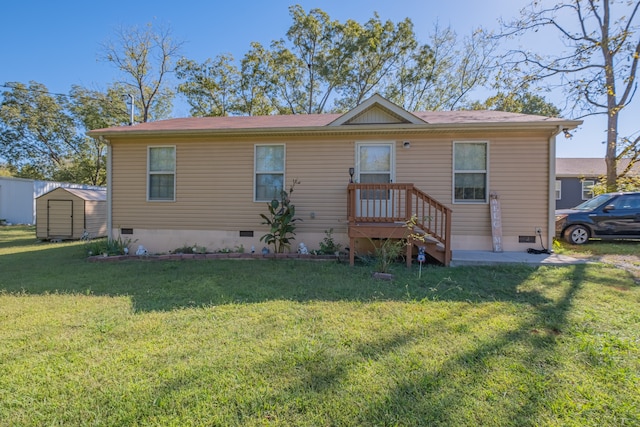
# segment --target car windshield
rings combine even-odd
[[[602,194],[586,201],[572,209],[581,210],[591,210],[596,208],[602,205],[606,202],[613,197],[613,195],[607,194]]]

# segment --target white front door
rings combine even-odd
[[[395,170],[395,160],[394,143],[361,142],[356,144],[356,182],[363,184],[387,184],[393,182]],[[356,196],[358,201],[358,208],[356,214],[360,216],[374,217],[387,216],[394,216],[394,212],[389,212],[392,210],[390,202],[390,192],[385,190],[360,190]]]

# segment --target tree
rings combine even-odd
[[[472,109],[494,110],[544,116],[549,117],[559,117],[561,112],[556,106],[548,102],[542,97],[529,92],[519,93],[512,92],[507,94],[501,92],[489,98],[482,103],[477,102],[472,104]]]
[[[180,62],[176,76],[182,81],[178,90],[187,97],[193,115],[258,114],[320,114],[328,111],[343,112],[351,109],[376,92],[409,110],[428,109],[452,109],[468,105],[471,92],[488,81],[491,71],[491,56],[497,44],[495,40],[483,38],[481,33],[474,33],[460,42],[450,27],[442,31],[438,26],[430,41],[431,45],[418,43],[411,20],[407,18],[397,23],[383,20],[376,14],[363,24],[350,20],[343,23],[333,20],[322,9],[312,9],[307,13],[300,5],[289,7],[292,23],[284,38],[275,40],[267,47],[255,42],[241,60],[239,69],[233,64],[231,56],[221,56],[200,64],[185,59]]]
[[[198,64],[194,61],[184,58],[178,61],[176,69],[176,77],[185,81],[178,86],[178,92],[182,93],[191,107],[191,114],[196,117],[211,116],[226,116],[234,112],[235,106],[239,103],[236,99],[240,82],[240,74],[236,66],[232,64],[233,58],[230,54],[216,56],[214,60],[208,59],[203,64]]]
[[[347,40],[348,67],[344,75],[344,80],[338,90],[342,96],[337,103],[341,110],[347,110],[354,107],[376,91],[383,93],[385,82],[395,80],[395,73],[406,56],[411,55],[418,45],[416,40],[412,22],[408,17],[396,25],[390,21],[382,22],[376,13],[363,27],[350,20],[345,27],[348,35]]]
[[[561,2],[547,7],[545,1],[534,1],[531,6],[522,10],[520,19],[505,24],[501,37],[518,37],[530,32],[551,31],[559,38],[558,52],[542,54],[522,49],[511,50],[505,57],[505,64],[510,70],[523,71],[522,81],[524,85],[542,84],[554,88],[561,88],[572,103],[572,110],[582,117],[593,115],[607,115],[606,163],[607,167],[606,185],[608,191],[616,191],[616,181],[625,174],[628,169],[619,174],[617,168],[618,161],[623,157],[629,157],[631,166],[640,157],[640,138],[618,137],[618,119],[633,100],[637,86],[638,62],[640,58],[640,39],[638,11],[640,7],[640,1],[622,0],[574,0]]]
[[[69,97],[71,101],[69,105],[69,109],[76,121],[78,129],[90,130],[114,126],[125,125],[130,121],[130,115],[123,100],[127,96],[125,87],[121,85],[114,85],[108,88],[106,92],[91,90],[76,85],[72,87]],[[82,131],[79,137],[79,150],[72,156],[68,165],[56,173],[56,179],[60,180],[87,183],[94,185],[106,185],[106,142],[101,138],[87,137]]]
[[[115,84],[104,93],[74,85],[69,95],[60,94],[56,95],[50,93],[44,85],[31,81],[28,87],[20,83],[12,83],[10,91],[4,92],[0,110],[0,156],[7,161],[2,167],[13,175],[26,178],[65,181],[97,185],[104,185],[106,181],[106,143],[101,139],[88,138],[85,134],[87,130],[127,124],[130,118],[124,100],[126,89]]]
[[[31,81],[28,86],[21,83],[6,84],[12,88],[3,92],[3,99],[0,105],[0,154],[6,161],[9,167],[17,171],[20,176],[39,179],[52,179],[56,170],[62,169],[72,156],[79,153],[80,149],[74,119],[67,110],[68,102],[65,95],[51,95],[44,85]]]
[[[273,102],[270,94],[272,90],[272,86],[269,80],[269,70],[268,61],[263,60],[270,55],[260,43],[253,42],[250,49],[245,55],[241,61],[240,72],[240,78],[237,96],[238,103],[235,108],[236,114],[251,115],[268,115],[273,114],[276,110],[276,106]]]
[[[286,63],[290,65],[290,70],[296,74],[295,78],[301,87],[290,91],[286,94],[302,96],[304,103],[300,105],[302,112],[309,114],[322,111],[333,89],[328,81],[327,75],[329,71],[324,65],[334,44],[334,40],[340,25],[329,18],[328,14],[320,9],[312,9],[307,15],[301,6],[296,5],[289,8],[293,23],[287,32],[287,37],[291,43],[293,52],[289,52],[282,41],[274,44],[277,59],[285,59]],[[277,62],[272,62],[272,68],[275,72],[276,64],[281,65]],[[324,94],[320,93],[324,88]]]
[[[233,99],[238,101],[234,108],[227,110],[237,114],[301,114],[322,113],[329,110],[342,111],[352,108],[375,91],[382,92],[396,71],[400,62],[417,45],[411,21],[407,19],[396,25],[390,21],[382,22],[376,14],[364,26],[350,19],[345,24],[332,20],[322,9],[313,9],[307,13],[297,4],[289,9],[293,22],[286,34],[286,38],[273,41],[268,48],[254,42],[242,60],[238,79],[229,57],[222,63],[210,60],[200,65],[188,60],[181,61],[177,77],[184,81],[179,87],[180,92],[186,95],[197,114],[210,115],[224,114],[220,108],[211,106],[220,105],[219,99]],[[223,94],[228,88],[235,88],[234,93]]]
[[[116,39],[102,44],[103,59],[113,64],[124,76],[124,80],[119,83],[124,85],[136,94],[136,104],[140,109],[143,122],[169,116],[171,109],[171,103],[174,95],[172,90],[167,86],[167,76],[174,71],[174,64],[183,43],[172,40],[170,28],[166,27],[155,28],[149,23],[143,28],[134,27],[126,28],[119,28],[116,33]]]
[[[455,31],[450,27],[441,28],[437,23],[429,37],[429,43],[414,48],[400,63],[400,68],[395,78],[390,81],[385,90],[385,96],[392,101],[409,111],[432,110],[451,110],[466,107],[473,90],[483,86],[487,83],[493,70],[491,61],[498,44],[496,40],[485,36],[480,32],[473,32],[470,36],[460,39]]]

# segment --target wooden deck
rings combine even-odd
[[[372,239],[407,239],[406,256],[407,266],[411,266],[414,246],[423,246],[426,253],[447,267],[451,260],[450,238],[451,234],[451,209],[445,206],[410,184],[360,184],[350,183],[348,187],[348,233],[350,241],[350,264],[355,265],[355,240],[361,238]],[[405,225],[413,217],[416,221],[411,230]],[[412,235],[423,235],[425,241],[411,239]]]

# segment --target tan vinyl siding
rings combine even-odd
[[[451,139],[437,139],[423,140],[410,139],[410,148],[403,148],[402,140],[396,143],[396,183],[412,183],[422,190],[443,203],[449,206],[451,201],[451,164],[452,148]]]
[[[501,206],[503,235],[517,238],[520,235],[534,235],[534,227],[539,226],[546,230],[546,223],[548,204],[548,152],[548,143],[545,137],[539,138],[493,138],[489,139],[489,166],[488,189],[498,193]],[[454,220],[453,224],[454,234],[466,236],[490,236],[491,232],[489,208],[488,204],[467,204],[457,203],[451,205],[454,211]]]
[[[256,240],[266,230],[259,215],[267,212],[266,202],[254,202],[254,145],[259,144],[285,144],[285,189],[289,188],[294,178],[299,181],[291,198],[302,221],[298,225],[297,233],[322,233],[332,227],[336,233],[346,233],[346,189],[349,179],[348,169],[355,164],[355,144],[361,140],[371,142],[372,138],[331,137],[243,138],[201,137],[192,136],[183,138],[137,139],[112,139],[112,225],[115,232],[122,228],[157,230],[255,231]],[[489,204],[452,204],[452,157],[454,141],[487,141],[489,149],[488,189],[499,193],[502,206],[503,234],[511,241],[524,234],[531,235],[535,226],[547,228],[549,163],[548,134],[535,135],[518,133],[470,134],[441,133],[427,137],[398,134],[395,138],[381,137],[379,141],[395,141],[396,172],[395,183],[411,183],[453,209],[453,236],[476,236],[490,243]],[[147,201],[147,152],[148,146],[176,145],[176,188],[175,201]],[[403,148],[403,141],[411,142],[409,148]]]
[[[84,201],[84,215],[85,227],[91,238],[99,237],[107,235],[107,222],[106,201]]]
[[[295,201],[298,216],[303,220],[299,225],[300,231],[319,232],[332,228],[337,232],[346,232],[346,201],[347,197],[346,188],[349,181],[348,169],[354,165],[355,146],[352,141],[343,142],[327,140],[294,143],[287,143],[287,159],[286,182],[288,187],[294,178],[300,181],[295,190],[291,200]],[[312,212],[316,218],[311,218]]]
[[[366,111],[360,115],[353,118],[350,122],[352,124],[366,124],[373,123],[377,124],[382,123],[401,123],[401,119],[381,109],[374,108]]]
[[[501,201],[503,232],[505,236],[533,235],[535,225],[547,229],[549,154],[548,136],[528,137],[516,134],[511,137],[489,135],[489,138],[473,138],[469,135],[459,138],[452,135],[446,138],[427,140],[410,140],[410,148],[404,149],[400,140],[396,146],[396,182],[406,182],[413,183],[425,192],[453,209],[453,235],[472,236],[491,236],[491,230],[488,204],[474,204],[452,203],[452,158],[454,141],[487,141],[489,148],[488,190],[498,192]]]
[[[535,235],[535,226],[542,227],[546,232],[547,226],[547,214],[549,207],[549,148],[548,141],[543,138],[534,138],[530,137],[517,140],[509,139],[497,139],[492,141],[490,163],[490,189],[498,192],[501,204],[503,216],[503,235]]]
[[[211,142],[201,141],[172,141],[176,146],[176,202],[146,202],[146,148],[153,142],[113,143],[113,228],[201,229],[212,230],[264,230],[259,213],[266,213],[266,202],[253,202],[254,170],[254,145],[265,141],[243,140]],[[289,188],[294,178],[299,181],[292,198],[296,206],[298,216],[302,218],[299,229],[306,231],[321,231],[331,227],[338,228],[337,221],[346,221],[346,184],[348,180],[348,169],[353,163],[352,144],[321,141],[285,142],[286,149],[285,188]],[[268,141],[275,144],[282,141]],[[315,219],[310,218],[313,211]]]

